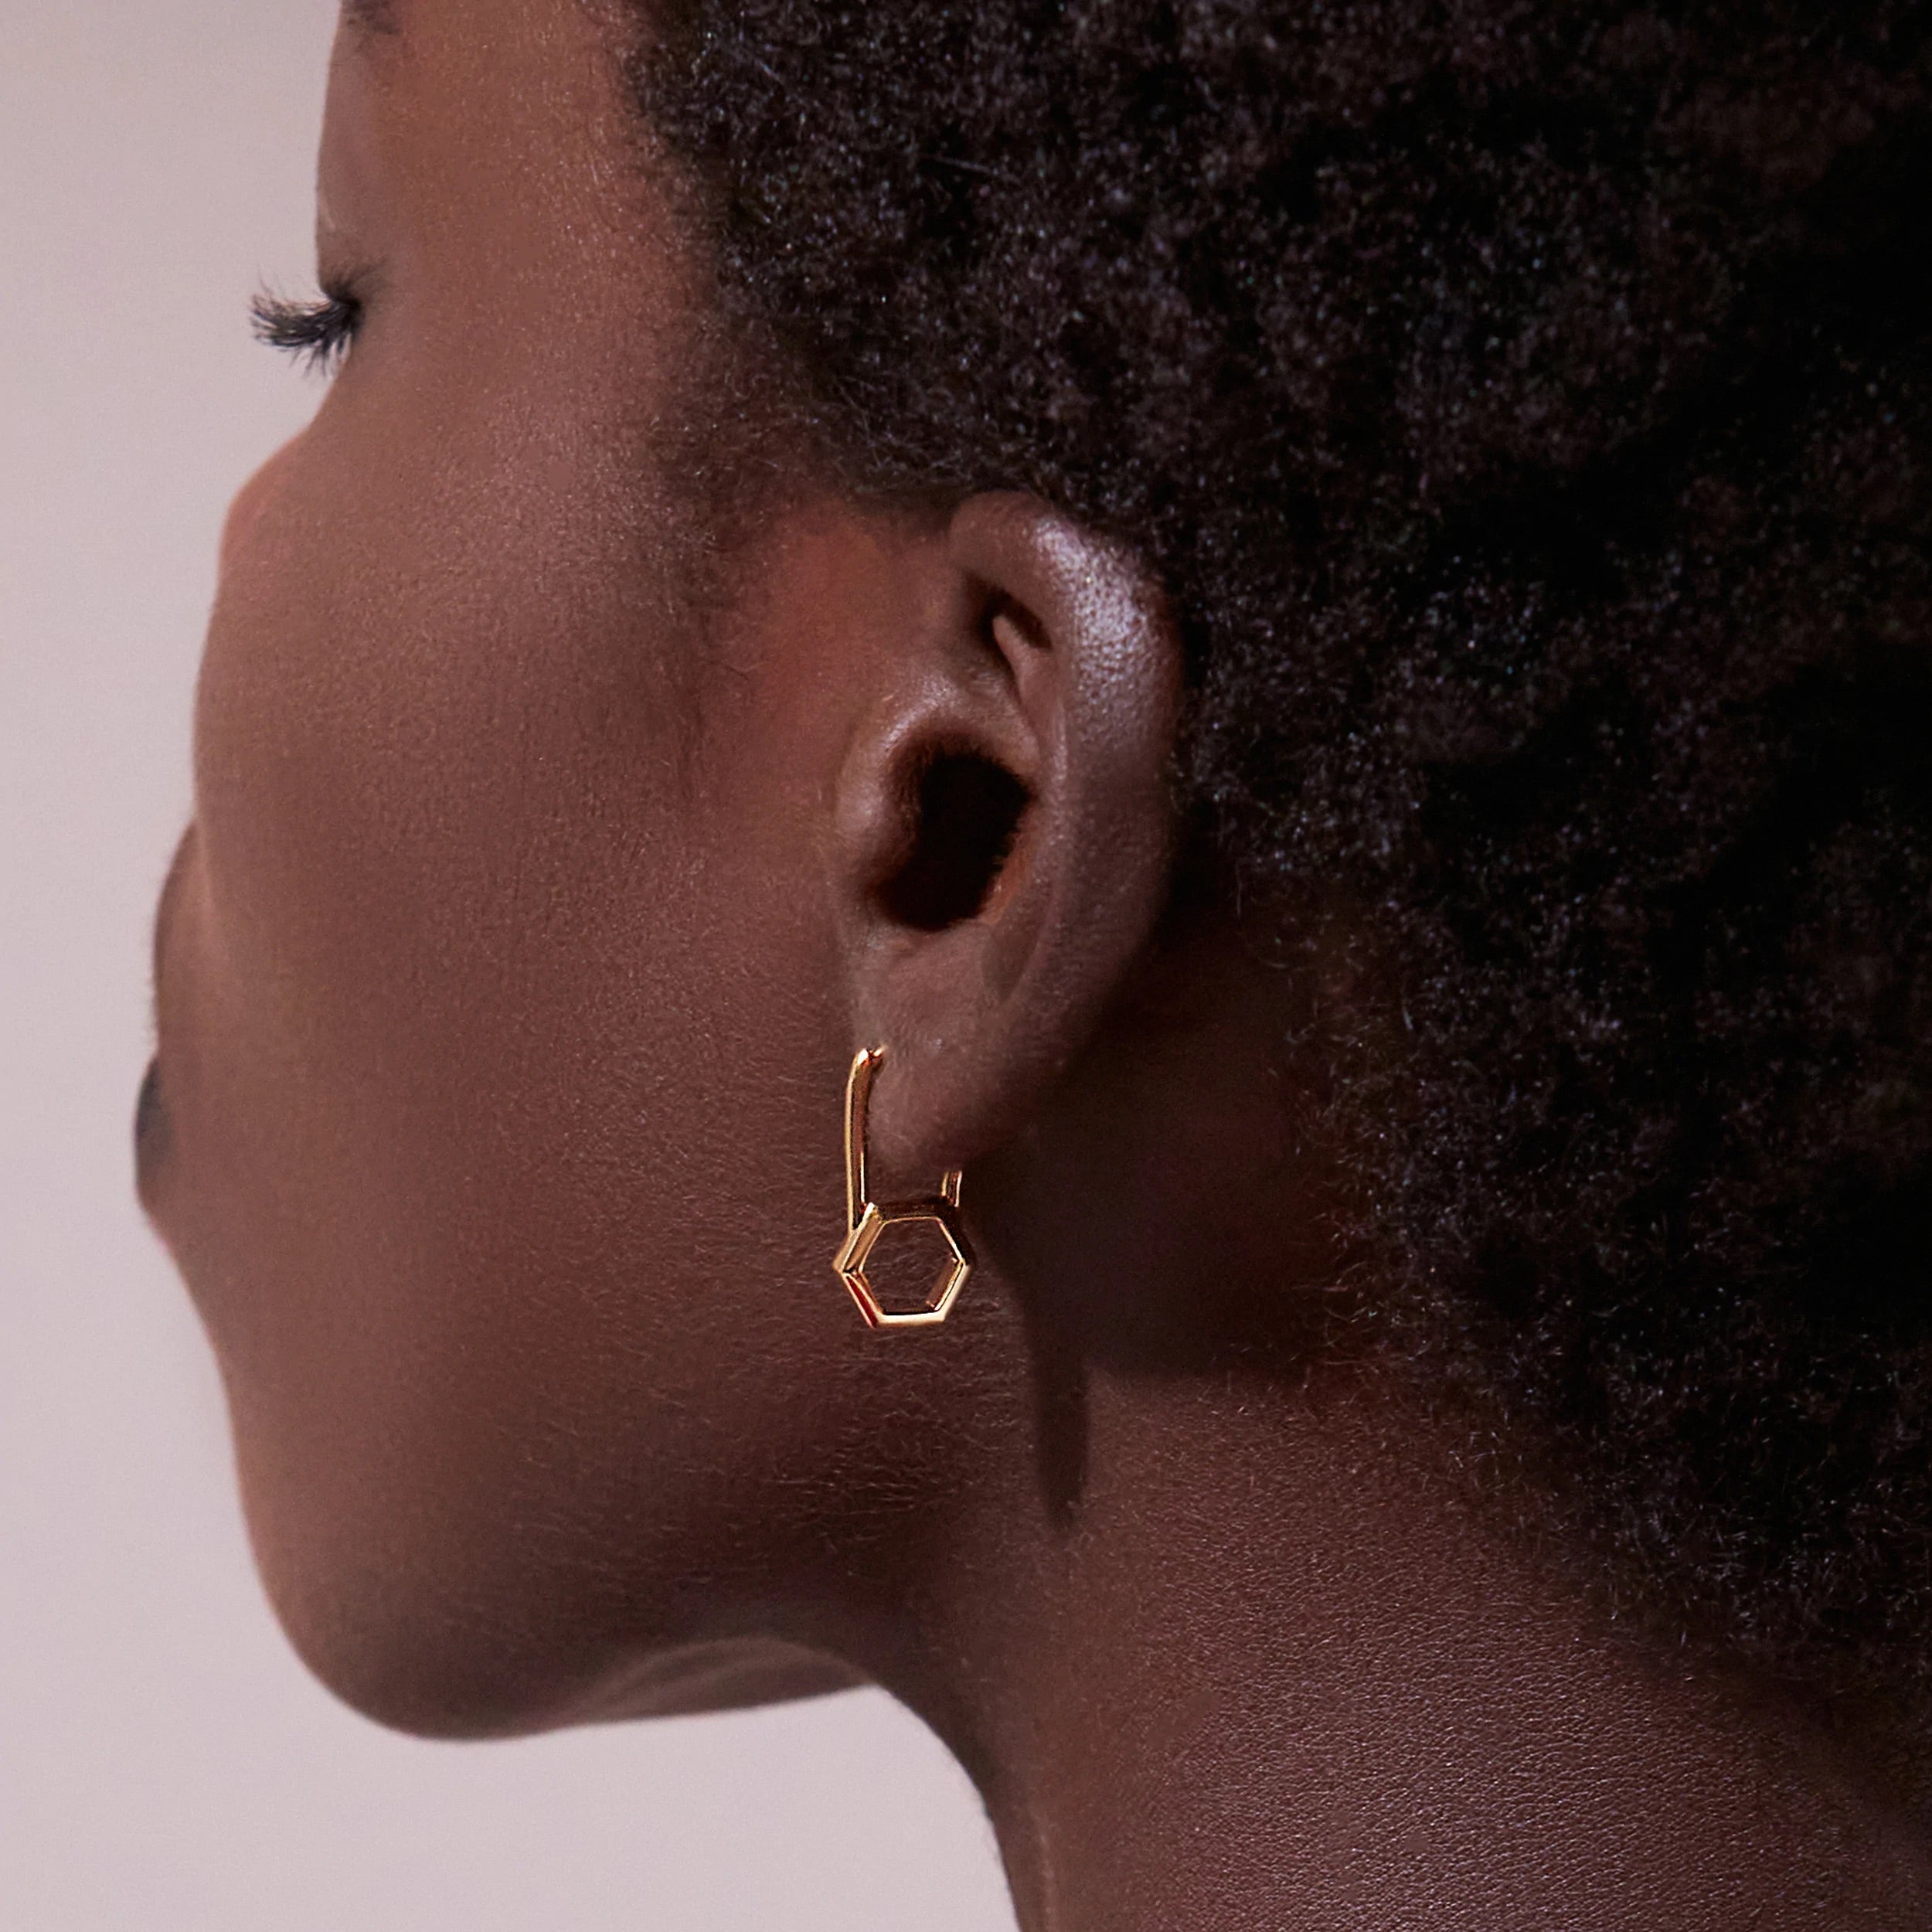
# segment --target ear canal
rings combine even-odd
[[[879,890],[881,909],[897,923],[918,931],[937,932],[975,917],[984,908],[1018,839],[1031,796],[1025,784],[998,763],[978,750],[937,751],[922,761],[911,784],[912,837],[904,859]]]

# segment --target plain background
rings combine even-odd
[[[995,1932],[1012,1923],[988,1829],[966,1780],[915,1720],[879,1696],[505,1745],[441,1747],[391,1737],[334,1706],[288,1654],[257,1594],[240,1536],[216,1387],[193,1318],[130,1199],[127,1120],[145,1052],[148,910],[186,803],[188,709],[223,507],[240,481],[313,407],[316,390],[247,336],[245,302],[258,281],[307,286],[313,151],[333,0],[0,0],[0,1924],[11,1932]]]

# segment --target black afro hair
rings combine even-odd
[[[728,309],[774,346],[842,476],[866,491],[1033,490],[1133,545],[1165,580],[1184,625],[1194,691],[1185,778],[1197,818],[1247,896],[1346,893],[1396,968],[1407,1097],[1359,1134],[1362,1172],[1416,1349],[1551,1447],[1599,1539],[1685,1618],[1781,1670],[1924,1680],[1932,1629],[1932,118],[1924,0],[684,0],[637,68],[645,110],[700,192]]]

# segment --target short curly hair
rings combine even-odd
[[[1597,1536],[1691,1624],[1784,1671],[1926,1685],[1932,1630],[1932,124],[1924,0],[1662,0],[1655,5],[1500,0],[682,0],[636,67],[645,113],[701,194],[727,308],[775,346],[842,474],[866,491],[1029,488],[1132,544],[1165,580],[1184,627],[1193,689],[1185,776],[1200,818],[1247,885],[1348,893],[1396,969],[1407,1096],[1361,1144],[1394,1282],[1430,1315],[1423,1350],[1556,1449]]]

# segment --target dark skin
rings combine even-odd
[[[144,1111],[143,1197],[197,1297],[223,1365],[256,1551],[277,1613],[318,1674],[381,1721],[438,1735],[502,1734],[883,1683],[939,1730],[985,1794],[1027,1927],[1916,1928],[1932,1922],[1926,1838],[1811,1727],[1762,1692],[1621,1636],[1509,1526],[1532,1499],[1477,1496],[1459,1460],[1466,1436],[1347,1338],[1373,1287],[1328,1236],[1338,1199],[1311,1069],[1279,1045],[1308,1012],[1361,1004],[1345,907],[1311,911],[1340,937],[1292,973],[1175,883],[1179,842],[1165,780],[1179,705],[1179,655],[1158,590],[1133,560],[1023,495],[889,511],[845,500],[799,458],[694,599],[688,480],[670,457],[702,356],[704,275],[617,87],[613,25],[573,0],[405,0],[389,32],[345,26],[335,63],[321,169],[321,268],[355,285],[366,325],[314,422],[247,487],[232,515],[199,702],[196,812],[161,917],[158,1102]],[[886,1192],[927,1191],[957,1164],[980,1263],[946,1327],[902,1336],[867,1331],[828,1266],[843,1226],[838,1107],[852,1053],[882,1043],[873,1155]],[[1025,787],[1019,831],[978,911],[935,927],[896,888],[925,847],[917,775],[934,757],[971,752]],[[1265,1355],[1229,1352],[1230,1311],[1283,1310]]]

